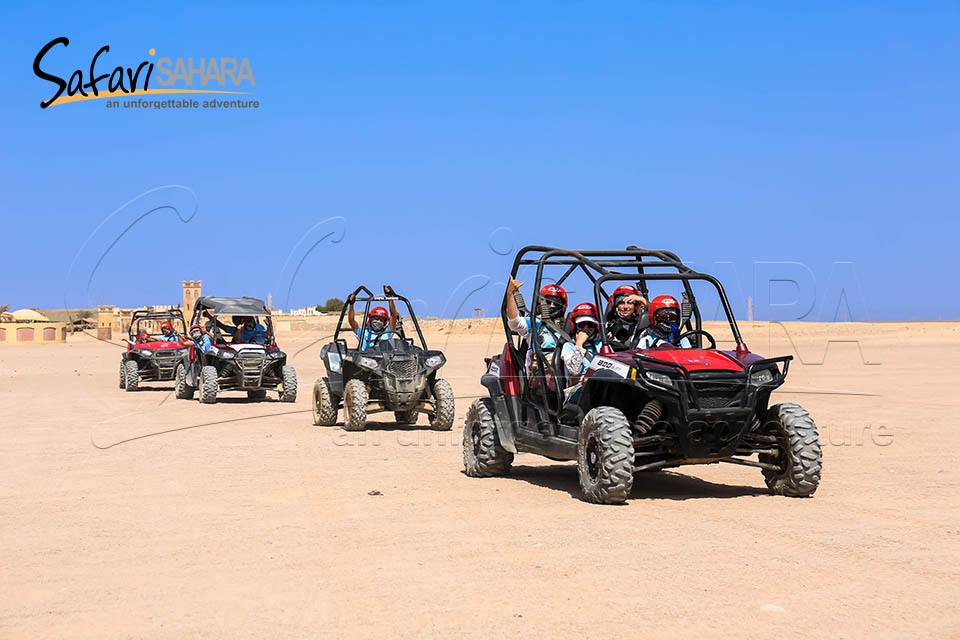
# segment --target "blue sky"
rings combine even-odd
[[[739,315],[745,315],[745,295],[754,295],[763,319],[834,319],[841,291],[854,320],[957,319],[960,311],[951,272],[956,263],[960,114],[960,10],[956,3],[543,3],[346,3],[287,5],[59,5],[3,6],[0,46],[4,142],[0,147],[3,181],[0,194],[7,273],[0,304],[58,308],[66,298],[131,306],[179,301],[181,279],[203,278],[205,294],[267,296],[283,307],[311,305],[366,283],[390,282],[429,315],[450,315],[457,307],[497,307],[510,250],[530,243],[586,248],[617,248],[629,243],[672,250],[728,282]],[[158,57],[248,57],[255,79],[256,111],[111,111],[102,99],[39,109],[53,86],[32,74],[32,59],[44,44],[59,35],[71,41],[45,64],[62,75],[87,66],[100,45],[112,46],[99,64],[134,66],[154,47]],[[144,211],[124,211],[85,242],[111,211],[152,187],[184,184],[196,194],[197,214],[185,224],[167,209],[146,217],[110,248],[88,286],[80,284],[121,227]],[[331,217],[341,218],[342,241],[323,240],[303,259],[305,232]],[[294,280],[288,262],[304,260]]]

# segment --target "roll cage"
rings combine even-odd
[[[405,304],[423,351],[428,350],[425,340],[413,309],[408,299],[400,295],[389,295],[377,296],[363,285],[359,285],[350,295],[354,297],[354,305],[358,302],[364,303],[363,317],[360,327],[359,336],[365,335],[369,313],[372,303],[379,302],[399,301]],[[333,339],[341,353],[345,353],[348,349],[345,337],[340,339],[340,334],[347,331],[343,325],[349,305],[348,303],[342,308]],[[416,347],[414,339],[406,337],[403,327],[398,318],[398,322],[395,332],[401,339]],[[362,344],[358,336],[358,351]],[[361,292],[367,294],[362,297],[357,297]],[[352,328],[348,333],[353,334]]]
[[[131,317],[128,333],[129,342],[136,342],[141,331],[141,326],[145,324],[150,327],[149,323],[169,321],[174,325],[174,330],[178,335],[186,333],[186,324],[181,310],[177,309],[163,311],[157,311],[139,310],[135,311]],[[176,330],[176,322],[180,323],[180,331]],[[157,333],[144,328],[149,333]]]
[[[276,344],[275,332],[272,323],[272,316],[263,301],[255,298],[245,296],[240,298],[223,298],[201,297],[196,300],[191,324],[203,324],[205,317],[203,311],[210,311],[215,320],[220,317],[251,316],[256,319],[262,317],[267,327],[270,340],[266,345]],[[212,333],[217,344],[230,344],[224,338],[218,323],[214,321]]]
[[[645,297],[649,298],[647,281],[681,281],[684,292],[684,305],[689,304],[690,315],[682,319],[685,331],[703,331],[702,317],[690,282],[698,280],[708,282],[716,289],[736,344],[737,353],[747,353],[747,348],[741,336],[731,307],[722,284],[713,276],[696,271],[684,264],[675,253],[664,250],[648,250],[629,245],[625,250],[568,250],[547,246],[532,245],[522,248],[516,255],[510,275],[515,278],[521,266],[536,266],[532,303],[528,311],[518,308],[522,317],[528,317],[531,329],[527,350],[533,349],[531,361],[537,363],[540,377],[553,370],[543,351],[541,331],[537,330],[538,321],[564,341],[573,341],[564,329],[547,320],[535,320],[539,314],[540,295],[545,266],[568,266],[555,284],[562,285],[571,275],[579,270],[593,283],[594,302],[602,320],[609,295],[603,285],[609,283],[632,282]],[[506,337],[506,342],[525,396],[529,397],[528,373],[523,366],[525,353],[515,345],[506,314],[507,297],[506,292],[501,305],[501,317]],[[634,354],[638,364],[645,363],[687,373],[682,366],[641,354]],[[548,385],[540,384],[542,403],[535,403],[552,414],[558,413],[547,400]],[[608,355],[614,351],[604,330],[600,330],[601,352]],[[702,348],[701,335],[695,333],[694,348]],[[558,387],[555,391],[559,401],[563,396]],[[559,354],[561,343],[555,350]],[[559,367],[556,356],[554,366]],[[781,379],[786,373],[785,366]]]

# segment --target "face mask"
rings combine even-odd
[[[202,333],[198,331],[198,332],[193,333],[191,334],[191,338],[196,341],[198,341],[201,339]]]
[[[386,323],[381,319],[377,318],[370,320],[369,325],[371,330],[378,333],[384,330]]]
[[[539,309],[541,317],[550,320],[560,318],[563,314],[564,305],[563,301],[551,296],[542,296],[540,304],[540,309]]]

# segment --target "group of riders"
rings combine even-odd
[[[542,352],[552,360],[558,348],[567,382],[574,386],[588,369],[590,358],[599,353],[602,343],[601,331],[605,331],[607,342],[617,349],[652,349],[666,344],[684,348],[691,347],[689,339],[680,337],[681,306],[673,296],[661,295],[649,302],[633,285],[621,285],[610,295],[608,312],[602,324],[597,306],[591,303],[577,304],[567,317],[568,297],[564,287],[549,283],[539,291],[537,324]],[[358,323],[354,309],[355,298],[352,293],[347,299],[348,309],[347,318],[351,328],[358,338],[360,350],[365,350],[393,337],[397,329],[399,316],[393,300],[388,301],[389,309],[377,305],[367,312],[364,327]],[[521,316],[515,295],[523,284],[511,276],[507,285],[506,310],[509,328],[525,340],[529,341],[532,331],[530,318]],[[566,315],[564,330],[570,339],[565,339],[550,326],[560,329]],[[533,349],[528,349],[526,367],[530,370]],[[384,293],[389,296],[395,295],[390,287],[384,285]]]
[[[574,388],[587,370],[592,357],[598,354],[603,343],[601,331],[605,332],[606,341],[617,350],[638,349],[650,349],[665,345],[684,348],[692,347],[689,339],[680,337],[681,306],[673,296],[667,295],[656,296],[651,303],[632,285],[621,285],[610,295],[608,310],[602,323],[599,311],[593,303],[577,304],[566,318],[564,329],[569,340],[554,330],[563,324],[568,304],[567,294],[563,287],[555,284],[548,284],[539,291],[536,322],[541,348],[545,356],[552,361],[561,342],[559,354],[569,388]],[[509,328],[517,333],[521,339],[529,341],[533,331],[530,318],[521,316],[515,296],[523,284],[511,276],[507,285],[506,310]],[[528,348],[525,365],[530,372],[532,365],[533,350]]]
[[[543,353],[552,360],[558,348],[568,382],[575,384],[587,370],[591,358],[599,352],[602,345],[601,331],[606,332],[606,341],[617,349],[652,349],[667,344],[683,348],[692,347],[688,339],[680,338],[681,306],[672,295],[659,295],[650,302],[632,285],[621,285],[610,295],[608,311],[602,324],[597,306],[591,303],[577,304],[567,317],[568,296],[563,286],[549,283],[540,289],[538,301],[536,323]],[[162,322],[160,335],[154,338],[144,331],[139,336],[139,342],[157,341],[197,347],[203,353],[209,351],[214,342],[214,324],[235,343],[268,344],[272,335],[272,328],[262,325],[253,316],[233,316],[233,326],[222,323],[207,311],[205,324],[195,324],[190,327],[189,336],[177,334],[170,322]],[[360,327],[354,311],[355,298],[352,293],[348,298],[348,321],[359,342],[359,349],[364,350],[392,337],[397,329],[399,315],[392,299],[388,301],[389,310],[378,305],[367,313],[365,327]],[[506,310],[509,328],[528,342],[533,331],[530,318],[521,316],[515,295],[523,284],[511,276],[507,285]],[[566,315],[564,330],[571,339],[563,339],[551,326],[560,328]],[[528,349],[526,366],[530,369],[533,351]],[[389,286],[384,286],[385,295],[395,295]]]
[[[203,315],[207,319],[204,325],[195,324],[190,327],[189,336],[176,332],[172,324],[168,321],[161,323],[161,333],[155,337],[144,331],[139,334],[138,341],[142,343],[155,341],[160,342],[172,343],[185,347],[194,346],[204,353],[208,352],[212,348],[214,341],[213,329],[215,324],[221,332],[231,337],[231,343],[268,344],[272,336],[272,328],[259,323],[254,316],[232,316],[233,327],[219,321],[208,311]]]

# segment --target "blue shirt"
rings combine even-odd
[[[636,348],[639,350],[651,349],[666,344],[671,344],[669,340],[664,339],[652,333],[647,333],[640,338]],[[678,348],[691,348],[692,346],[688,338],[683,338],[679,343]]]
[[[179,338],[175,334],[167,335],[162,334],[156,338],[158,342],[180,342]]]
[[[357,329],[357,335],[360,342],[360,350],[365,350],[378,343],[389,339],[393,336],[393,332],[388,328],[380,333],[375,333],[368,328],[363,331],[363,336],[361,336],[361,330]]]
[[[537,326],[541,339],[541,349],[546,352],[551,352],[555,350],[557,345],[556,336],[546,326],[542,324],[540,320],[537,320]],[[529,317],[522,317],[523,327],[517,330],[518,335],[522,338],[529,340],[531,335],[531,326]],[[533,351],[532,344],[529,351]]]
[[[205,334],[202,334],[199,340],[195,339],[193,341],[195,345],[202,353],[206,353],[210,350],[212,346],[212,342],[209,336]]]
[[[257,323],[253,330],[248,330],[243,326],[239,327],[239,337],[238,342],[249,343],[263,344],[266,331],[266,326]],[[221,330],[228,335],[234,336],[238,329],[237,327],[223,327]]]

